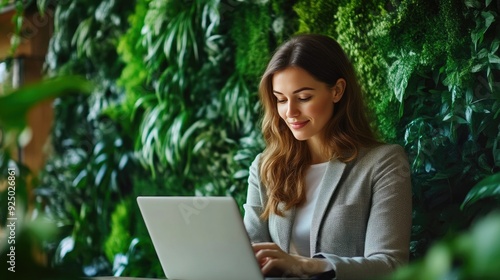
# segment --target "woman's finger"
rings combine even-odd
[[[287,254],[283,252],[284,251],[273,249],[261,249],[263,250],[259,250],[256,254],[256,258],[258,259],[269,258],[282,258]]]
[[[254,243],[253,242],[252,247],[254,251],[255,252],[256,252],[263,249],[279,249],[279,245],[278,247],[275,243],[269,242],[263,242],[261,243]]]

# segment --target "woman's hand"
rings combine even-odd
[[[329,266],[325,260],[321,259],[316,259],[295,255],[291,255],[281,250],[279,246],[274,243],[254,243],[252,246],[257,260],[260,265],[262,273],[267,276],[286,276],[307,277],[324,272]]]

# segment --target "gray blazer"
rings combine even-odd
[[[330,161],[320,185],[320,191],[315,210],[310,232],[310,255],[316,257],[324,257],[334,268],[338,279],[359,279],[387,274],[399,266],[408,262],[412,215],[412,200],[410,170],[407,157],[402,147],[398,145],[381,145],[374,148],[361,150],[358,157],[353,161],[346,164],[336,160]],[[296,208],[284,212],[285,216],[271,215],[267,221],[260,218],[267,200],[266,189],[261,182],[259,174],[259,154],[251,165],[250,170],[247,200],[244,206],[244,224],[252,242],[275,242],[284,252],[289,252],[291,233]]]

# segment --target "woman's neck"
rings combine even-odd
[[[308,140],[307,141],[308,145],[311,156],[311,164],[315,164],[322,163],[326,162],[330,160],[330,155],[324,151],[327,150],[323,148],[321,143],[316,139],[310,139]]]

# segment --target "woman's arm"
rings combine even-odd
[[[320,252],[315,256],[322,256],[331,263],[337,274],[338,279],[361,279],[389,273],[407,262],[409,257],[409,246],[411,231],[411,222],[412,200],[410,170],[407,157],[402,147],[395,145],[386,145],[374,153],[365,156],[371,162],[370,166],[364,162],[362,168],[367,168],[371,178],[371,204],[367,222],[364,246],[364,256],[356,257],[344,257],[336,255],[332,252]]]
[[[259,165],[260,155],[258,155],[250,166],[249,172],[247,198],[246,202],[243,206],[245,211],[244,216],[244,224],[250,239],[253,242],[270,242],[271,240],[267,221],[263,221],[260,217],[264,209],[266,201],[265,190],[261,183],[259,172]]]

